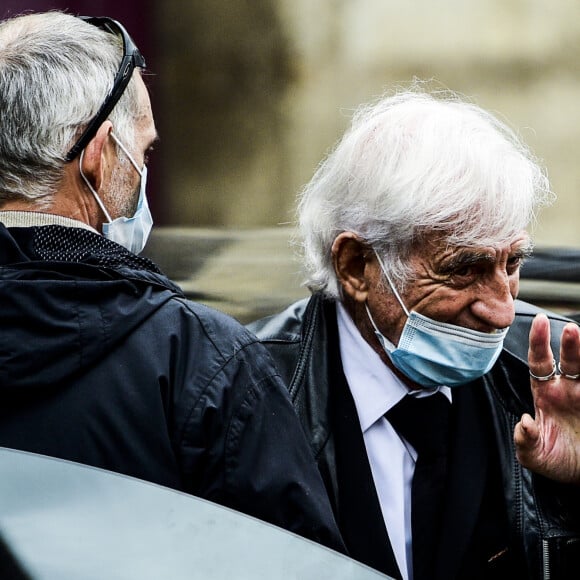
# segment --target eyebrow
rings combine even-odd
[[[511,255],[514,257],[518,257],[523,259],[527,258],[531,256],[533,252],[533,244],[530,240],[527,243],[523,244],[514,251]]]
[[[462,250],[451,258],[441,269],[442,273],[446,273],[451,272],[462,267],[484,263],[492,263],[495,261],[495,257],[488,252],[481,252],[466,250]]]
[[[467,249],[463,249],[453,256],[445,266],[444,265],[443,272],[452,271],[461,267],[477,264],[486,263],[495,263],[495,256],[490,252],[480,251]],[[528,242],[523,244],[510,253],[510,257],[524,259],[530,256],[532,252],[532,242]]]

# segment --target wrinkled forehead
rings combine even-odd
[[[515,253],[525,255],[531,253],[533,245],[531,238],[527,231],[522,229],[505,238],[472,240],[468,243],[460,240],[456,240],[455,236],[442,232],[430,232],[417,237],[411,247],[411,255],[418,257],[430,257],[452,255],[461,253],[493,257],[494,255],[511,254]]]

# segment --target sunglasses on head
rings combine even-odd
[[[66,155],[65,160],[69,162],[76,158],[96,134],[99,128],[109,115],[119,100],[126,88],[136,67],[145,68],[145,60],[134,42],[124,27],[117,21],[108,17],[97,17],[79,16],[82,20],[106,31],[121,37],[123,42],[123,56],[114,80],[112,88],[98,111],[75,144]]]

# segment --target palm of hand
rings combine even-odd
[[[535,419],[525,413],[514,430],[514,438],[518,460],[526,468],[556,481],[580,484],[580,380],[569,378],[562,374],[544,381],[531,378],[531,385],[535,408]],[[550,347],[549,320],[543,315],[538,315],[534,321],[530,333],[529,363],[531,372],[538,376],[546,376],[550,374],[553,363],[553,356]],[[560,353],[560,363],[562,371],[572,375],[580,372],[580,331],[575,324],[569,324],[563,329]]]

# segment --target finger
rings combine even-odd
[[[569,323],[564,328],[562,333],[560,351],[560,372],[565,375],[570,375],[570,378],[580,374],[580,329],[575,323]]]
[[[528,363],[531,372],[537,376],[547,376],[552,372],[554,359],[550,344],[550,327],[548,317],[544,314],[538,314],[534,319],[531,326],[529,338]]]
[[[539,429],[534,420],[530,415],[526,413],[522,416],[520,421],[516,425],[514,431],[514,442],[516,447],[516,451],[518,459],[522,465],[527,466],[528,460],[539,441],[540,436]]]

